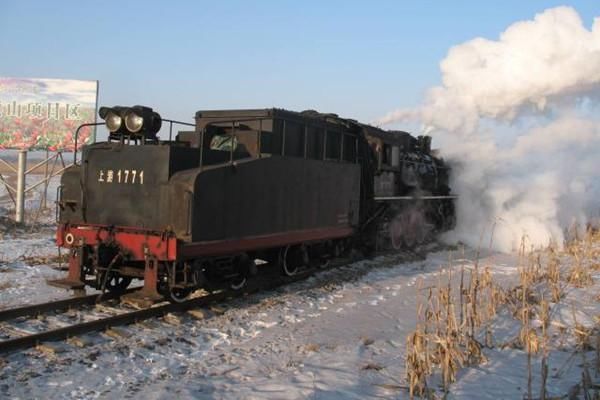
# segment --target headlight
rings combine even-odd
[[[156,141],[157,139],[156,135],[161,128],[162,120],[159,114],[153,111],[152,108],[138,105],[131,107],[124,107],[120,106],[108,107],[100,107],[99,112],[100,118],[104,119],[107,127],[111,134],[111,138],[115,138],[119,135],[135,136],[135,139],[151,140]]]
[[[122,124],[122,119],[120,116],[113,112],[109,112],[105,118],[105,122],[107,127],[110,132],[115,132],[119,130],[121,128]]]
[[[138,115],[133,111],[128,111],[125,117],[125,125],[128,131],[132,132],[130,133],[135,133],[139,132],[142,128],[144,123],[144,118]]]

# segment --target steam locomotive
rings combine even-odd
[[[88,286],[105,291],[124,291],[134,278],[143,279],[143,288],[131,295],[152,301],[165,298],[181,302],[195,289],[227,286],[233,289],[241,289],[263,264],[270,264],[289,277],[308,264],[321,263],[350,250],[368,253],[378,250],[410,246],[453,224],[454,208],[449,183],[449,167],[431,149],[431,138],[426,136],[414,137],[403,131],[387,131],[352,120],[313,111],[294,112],[280,109],[197,111],[193,130],[180,131],[174,139],[162,140],[157,136],[163,122],[159,114],[147,107],[101,107],[99,113],[110,133],[107,141],[83,146],[82,159],[63,174],[57,200],[58,226],[56,237],[58,245],[69,250],[68,277],[50,283],[74,290]]]

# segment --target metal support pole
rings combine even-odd
[[[25,189],[25,176],[27,157],[27,150],[20,150],[18,154],[17,184],[16,203],[16,214],[15,219],[17,223],[24,223],[24,211]]]
[[[230,163],[233,164],[234,158],[234,150],[235,132],[235,121],[232,121],[231,141],[230,154]]]
[[[46,182],[44,186],[44,190],[43,199],[41,206],[41,208],[45,209],[47,205],[47,197],[49,178],[48,180],[49,167],[48,162],[49,164],[49,151],[50,150],[46,149],[46,161],[44,164],[44,178]]]
[[[285,151],[286,133],[286,121],[284,118],[283,123],[282,136],[281,151],[281,155],[283,156],[285,155]]]
[[[260,119],[259,122],[259,128],[257,136],[257,152],[258,158],[261,158],[262,156],[261,142],[262,138],[263,124],[263,119]]]

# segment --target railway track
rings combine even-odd
[[[148,308],[126,311],[118,314],[61,327],[52,328],[38,332],[21,335],[0,341],[0,354],[33,347],[43,343],[59,341],[87,333],[101,331],[116,326],[130,324],[176,312],[182,312],[192,309],[207,306],[227,299],[244,296],[266,290],[274,289],[280,286],[305,279],[319,269],[311,268],[292,277],[285,277],[281,276],[258,279],[252,282],[242,291],[225,290],[190,299],[180,303],[161,303]],[[83,306],[96,304],[98,294],[79,297],[4,310],[0,310],[0,323],[4,323],[23,317],[35,316],[54,311],[65,310]],[[118,299],[121,295],[106,294],[102,300],[111,300]],[[350,260],[340,263],[332,263],[327,269],[342,265]]]
[[[55,301],[25,306],[16,308],[0,310],[0,322],[6,321],[26,316],[35,316],[46,312],[70,309],[70,308],[96,304],[100,295],[98,294],[89,295],[76,297]],[[137,289],[129,289],[123,293],[119,294],[105,293],[107,294],[102,295],[102,300],[106,301],[120,298],[123,295],[138,290]]]

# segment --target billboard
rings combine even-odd
[[[78,126],[84,123],[94,123],[96,119],[98,81],[65,80],[59,79],[0,78],[0,149],[18,149],[62,151],[74,151],[74,135]],[[95,127],[85,127],[80,130],[77,147],[94,140]]]

